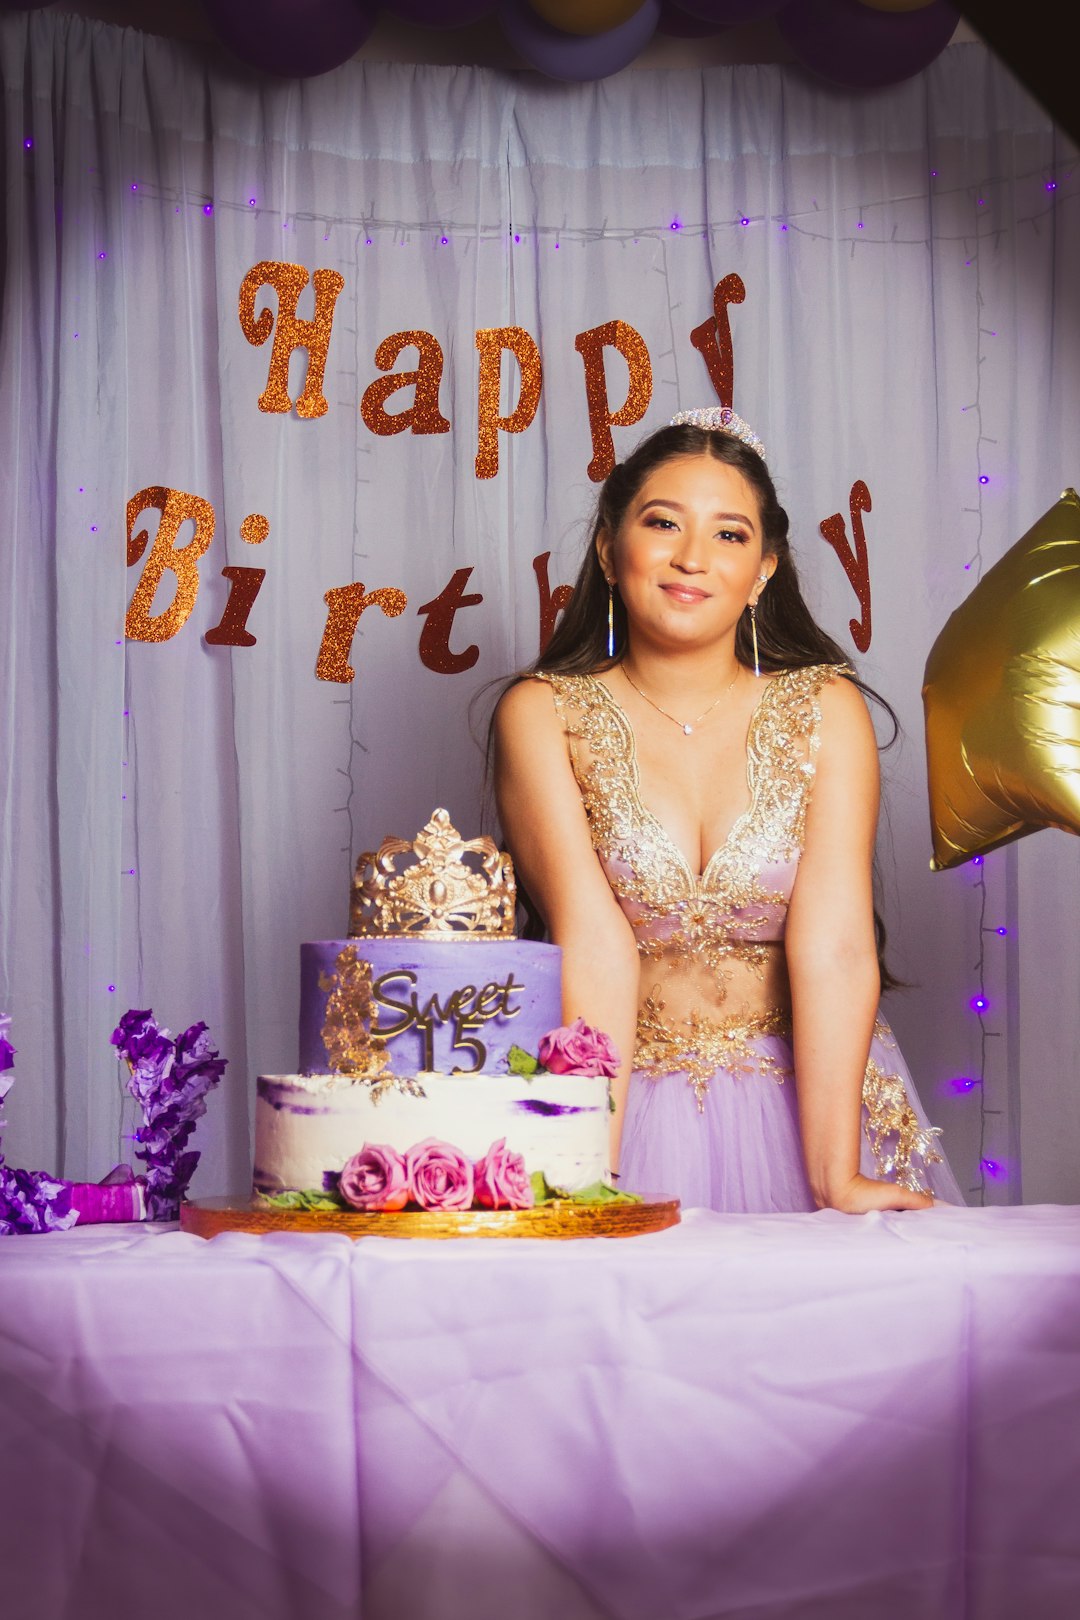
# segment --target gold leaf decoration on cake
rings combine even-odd
[[[331,1071],[352,1077],[374,1079],[387,1073],[390,1065],[385,1051],[385,1042],[371,1032],[375,1018],[370,964],[358,956],[358,947],[349,944],[338,954],[333,974],[319,974],[319,989],[329,992],[321,1033]]]
[[[372,1104],[377,1105],[385,1094],[390,1090],[422,1100],[427,1096],[424,1088],[416,1078],[411,1076],[397,1076],[387,1073],[374,1080],[370,1088],[369,1097]]]
[[[358,859],[351,892],[349,937],[377,936],[382,937],[422,936],[438,938],[504,940],[513,938],[516,891],[512,862],[487,836],[463,841],[445,809],[437,809],[413,842],[388,836],[376,852],[364,852]]]

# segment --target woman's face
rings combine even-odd
[[[709,646],[732,634],[742,613],[764,588],[759,576],[773,573],[775,557],[763,557],[760,506],[755,490],[740,471],[707,455],[674,457],[651,473],[631,502],[616,534],[600,534],[596,546],[607,579],[614,579],[627,612],[632,635],[671,649]]]

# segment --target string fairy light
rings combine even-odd
[[[801,209],[785,208],[783,214],[756,214],[746,206],[724,220],[688,221],[677,210],[663,223],[654,220],[613,227],[607,219],[595,226],[533,226],[533,235],[557,248],[565,242],[606,240],[653,244],[670,234],[706,241],[736,227],[747,229],[766,222],[781,230],[824,241],[833,239],[836,231],[829,223],[833,216],[813,199]],[[274,209],[259,205],[254,187],[235,201],[129,178],[124,184],[139,201],[172,203],[177,216],[194,207],[210,218],[222,210],[281,217],[283,230],[321,221],[301,211],[282,216]],[[376,246],[373,230],[391,228],[403,246],[414,235],[433,236],[444,244],[454,234],[484,242],[508,239],[502,225],[478,226],[475,220],[377,219],[370,205],[362,216],[341,215],[332,222],[360,232],[365,246]],[[1036,225],[1065,195],[1076,196],[1075,175],[1072,168],[1048,176],[1046,164],[1003,179],[983,182],[976,206],[989,209],[996,186],[1022,189],[1027,181],[1038,186],[1039,207],[1015,219],[1015,223]],[[917,245],[925,242],[925,235],[901,236],[893,226],[887,235],[873,231],[873,213],[905,203],[926,202],[927,191],[903,191],[850,207],[857,216],[850,240],[864,244]],[[935,199],[950,196],[950,186],[941,184],[941,171],[931,168],[929,178],[939,182],[932,187]],[[34,147],[32,136],[19,137],[26,151]],[[940,234],[934,239],[943,242],[961,239]],[[960,181],[952,192],[965,189]]]
[[[1007,940],[1006,952],[1015,950],[1014,934],[1006,924],[988,922],[990,897],[985,856],[977,855],[968,863],[975,875],[973,884],[978,896],[978,944],[973,968],[978,985],[968,1002],[979,1023],[979,1073],[955,1077],[948,1085],[955,1092],[968,1095],[978,1093],[978,1183],[967,1191],[985,1205],[988,1181],[1009,1182],[1009,1165],[987,1152],[988,1137],[1004,1110],[989,1104],[986,1082],[990,1065],[991,1042],[1008,1038],[1006,1033],[992,1025],[997,1019],[988,984],[987,938]],[[997,234],[990,216],[978,211],[986,207],[986,196],[974,194],[974,245],[964,262],[975,269],[976,360],[974,398],[960,409],[973,415],[975,424],[976,504],[962,509],[975,519],[974,547],[963,567],[966,572],[974,572],[977,584],[983,574],[984,505],[991,479],[983,463],[984,447],[997,445],[984,431],[982,408],[982,378],[986,356],[985,339],[997,337],[997,331],[983,325],[984,300],[981,279],[980,245],[987,236]],[[979,190],[990,190],[986,183]]]

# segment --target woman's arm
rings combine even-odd
[[[621,1057],[620,1072],[613,1083],[612,1166],[615,1170],[636,1032],[639,966],[633,933],[609,886],[591,842],[587,819],[569,758],[565,733],[546,684],[523,680],[501,698],[495,717],[495,790],[504,838],[521,880],[544,919],[551,938],[563,951],[563,1019],[568,1022],[579,1016],[611,1037]]]
[[[791,900],[785,938],[792,996],[795,1068],[803,1149],[811,1190],[819,1207],[834,1207],[848,1212],[929,1207],[932,1199],[886,1181],[873,1180],[859,1174],[862,1087],[881,987],[873,926],[872,863],[879,802],[879,778],[876,742],[867,708],[857,688],[841,678],[821,692],[821,742],[806,822],[804,847]]]

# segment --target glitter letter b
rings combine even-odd
[[[133,640],[163,642],[177,635],[194,608],[199,584],[198,561],[213,540],[215,529],[215,514],[212,505],[203,498],[161,486],[149,486],[130,498],[126,508],[127,564],[132,567],[143,556],[150,534],[144,529],[133,535],[134,524],[142,512],[152,508],[161,512],[158,529],[126,614],[126,636]],[[166,610],[152,617],[150,612],[159,583],[167,570],[176,576],[175,598]],[[174,546],[181,526],[190,519],[195,525],[195,534],[186,546]]]

